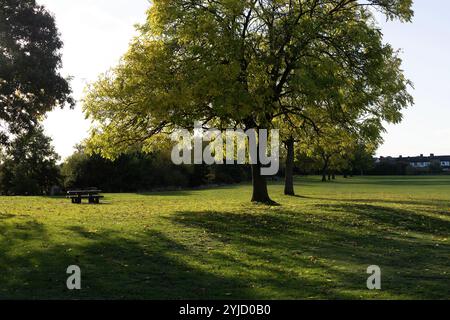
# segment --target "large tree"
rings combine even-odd
[[[9,134],[16,134],[34,127],[45,114],[56,106],[62,106],[67,103],[73,106],[73,101],[70,95],[71,90],[67,80],[60,75],[61,59],[60,50],[62,46],[53,16],[42,6],[36,4],[36,0],[0,0],[0,142],[6,142]]]
[[[279,115],[296,114],[296,110],[283,106],[283,102],[295,99],[301,94],[305,83],[312,82],[319,86],[326,85],[309,78],[305,79],[302,72],[306,66],[310,66],[313,56],[320,64],[320,57],[330,56],[338,63],[349,68],[349,73],[356,72],[377,58],[378,43],[374,42],[369,46],[360,46],[374,31],[370,23],[371,7],[384,12],[389,18],[409,21],[412,17],[411,0],[393,0],[389,1],[371,0],[364,3],[354,0],[279,0],[275,1],[245,0],[212,1],[208,0],[155,0],[148,13],[148,21],[140,28],[141,34],[133,44],[121,64],[91,87],[84,106],[87,113],[97,124],[90,141],[92,147],[106,156],[125,151],[130,144],[138,143],[151,144],[155,134],[181,126],[190,127],[195,119],[210,125],[240,127],[244,129],[270,129]],[[260,174],[261,162],[252,166],[253,178],[253,201],[271,203],[265,179]]]

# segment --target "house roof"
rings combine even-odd
[[[428,156],[424,156],[406,157],[399,157],[395,158],[391,157],[381,157],[380,160],[388,160],[414,162],[429,162],[434,160],[437,161],[450,161],[450,155],[445,155],[441,156],[437,155],[430,156],[432,155]]]

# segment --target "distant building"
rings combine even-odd
[[[406,157],[400,156],[396,158],[392,157],[382,157],[375,159],[375,163],[381,163],[385,162],[394,163],[402,163],[407,164],[413,168],[418,169],[425,169],[430,168],[434,163],[436,167],[440,166],[443,171],[450,172],[450,155],[446,156],[437,156],[431,153],[430,156],[424,156],[422,153],[420,156],[412,157]]]

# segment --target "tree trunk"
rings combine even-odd
[[[293,138],[291,138],[286,142],[287,154],[286,162],[285,177],[285,189],[284,191],[285,195],[294,196],[295,196],[294,185],[294,179],[293,175],[294,167],[294,142]]]
[[[332,174],[332,179],[335,180],[336,180],[336,176],[334,171]]]
[[[328,164],[328,159],[324,157],[323,156],[324,161],[324,165],[322,169],[322,182],[326,182],[327,180]]]
[[[265,176],[261,176],[261,169],[262,165],[260,161],[259,154],[259,150],[260,146],[258,141],[256,151],[257,152],[255,164],[251,164],[252,172],[252,183],[253,189],[252,202],[273,205],[277,203],[271,200],[268,193],[267,182]],[[255,128],[256,130],[257,126],[253,119],[247,119],[246,126],[247,129]],[[257,135],[254,140],[259,140]],[[255,133],[258,135],[258,132]]]
[[[252,177],[253,191],[252,202],[262,203],[267,204],[274,204],[275,202],[271,200],[268,193],[267,182],[265,177],[261,175],[261,165],[259,162],[258,164],[254,164],[250,167],[252,167]]]

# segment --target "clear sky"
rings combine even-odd
[[[401,56],[404,61],[403,67],[408,78],[414,82],[415,88],[412,92],[417,104],[405,112],[404,121],[399,125],[387,127],[388,131],[385,135],[385,143],[378,151],[378,155],[404,156],[434,153],[439,154],[450,154],[450,13],[450,0],[415,0],[414,8],[415,16],[412,24],[380,21],[387,42],[391,43],[393,47],[402,50]],[[129,42],[135,34],[134,25],[145,20],[145,12],[149,5],[149,0],[37,0],[54,13],[64,43],[63,58],[64,67],[63,74],[74,77],[72,84],[76,100],[81,99],[85,84],[95,80],[100,73],[115,65],[127,49]],[[57,110],[49,114],[48,118],[45,122],[46,131],[53,139],[58,153],[64,158],[73,153],[73,146],[86,137],[90,124],[84,117],[79,104],[74,110]]]

